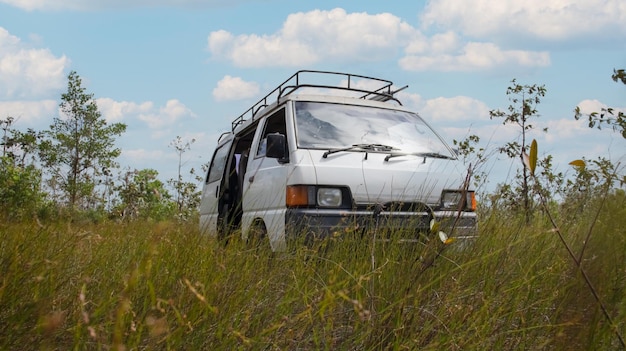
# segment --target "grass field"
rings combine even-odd
[[[623,348],[618,337],[626,334],[626,197],[622,191],[604,200],[574,211],[555,211],[560,230],[577,255],[585,246],[582,264],[615,325],[610,324],[547,219],[538,213],[528,225],[520,217],[489,208],[481,211],[480,237],[462,251],[455,242],[440,252],[435,240],[426,245],[400,245],[345,238],[274,255],[251,249],[235,239],[225,246],[211,238],[199,235],[196,221],[187,224],[155,222],[47,223],[0,224],[0,348],[8,350],[149,350],[160,349],[185,350],[527,350],[610,350]],[[594,219],[600,202],[603,206],[598,219]],[[583,243],[593,225],[590,241]]]

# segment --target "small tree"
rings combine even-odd
[[[109,169],[118,166],[114,161],[121,153],[120,149],[114,147],[114,137],[122,134],[126,128],[126,124],[118,123],[109,125],[98,110],[93,94],[88,94],[82,86],[82,81],[76,72],[72,71],[68,77],[68,88],[66,93],[62,94],[62,101],[60,105],[61,117],[54,117],[54,122],[46,133],[47,139],[40,145],[40,155],[43,162],[48,168],[53,183],[57,184],[64,195],[72,213],[77,205],[93,206],[92,198],[100,177]]]
[[[529,121],[534,117],[538,117],[536,106],[541,102],[541,98],[545,95],[546,91],[545,86],[531,85],[519,85],[514,78],[509,88],[508,86],[506,93],[511,103],[506,111],[496,110],[490,110],[490,119],[498,118],[502,118],[504,125],[511,124],[519,126],[521,140],[506,143],[499,151],[505,154],[511,159],[519,158],[521,166],[523,166],[525,157],[527,150],[527,132],[535,128]],[[522,172],[520,183],[520,189],[526,221],[529,221],[532,208],[532,204],[529,185],[530,174],[528,173],[526,168],[522,167]],[[542,131],[547,132],[547,127]]]
[[[196,210],[200,202],[200,193],[197,184],[193,182],[183,181],[182,168],[183,164],[182,159],[183,154],[191,148],[191,145],[195,142],[195,138],[185,142],[178,135],[170,144],[176,151],[178,155],[178,170],[177,179],[171,179],[167,182],[174,188],[176,195],[176,201],[179,217],[183,219],[189,218],[192,213]],[[192,168],[190,172],[190,176],[195,176],[195,170]]]

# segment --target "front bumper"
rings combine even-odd
[[[459,239],[466,239],[475,237],[477,233],[477,216],[475,212],[438,211],[428,212],[396,212],[364,210],[315,209],[305,208],[288,208],[285,214],[286,239],[315,239],[333,236],[341,236],[347,233],[359,233],[363,235],[367,232],[376,231],[380,238],[393,237],[402,240],[418,240],[420,236],[431,231],[430,226],[433,216],[439,224],[439,230],[444,232],[449,236]]]

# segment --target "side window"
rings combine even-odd
[[[234,150],[236,161],[236,172],[238,176],[239,184],[243,184],[244,174],[245,176],[248,161],[249,157],[249,153],[256,130],[257,124],[254,124],[250,129],[244,132],[239,136],[237,138],[235,142],[236,144]]]
[[[230,147],[230,143],[226,143],[228,144],[223,145],[216,150],[213,157],[208,174],[207,175],[206,183],[208,183],[220,180],[223,176]]]
[[[265,156],[266,144],[266,135],[273,133],[278,133],[282,134],[286,136],[285,108],[281,109],[269,117],[267,119],[264,129],[257,152],[256,157],[260,157]]]

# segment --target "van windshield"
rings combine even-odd
[[[299,148],[310,149],[333,149],[344,148],[354,145],[382,145],[394,152],[405,153],[432,153],[454,158],[449,149],[436,133],[415,113],[365,106],[317,102],[309,102],[297,101],[295,105],[297,144]]]

